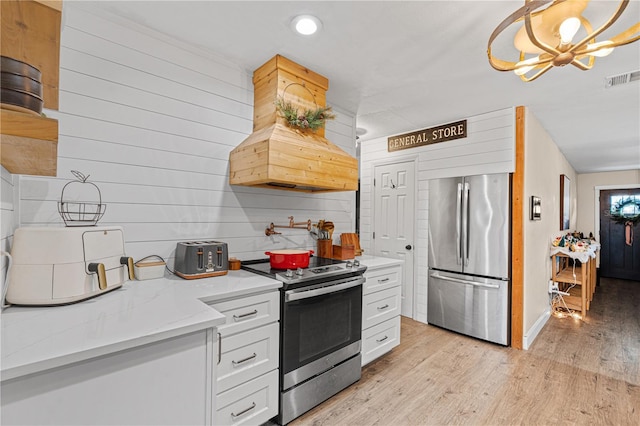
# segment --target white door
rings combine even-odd
[[[413,318],[414,280],[413,272],[414,266],[414,216],[415,194],[415,169],[413,161],[386,165],[375,166],[374,175],[374,255],[404,260],[402,292],[402,304],[401,315]]]

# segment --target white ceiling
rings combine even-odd
[[[529,107],[578,173],[640,169],[640,81],[605,89],[605,77],[640,70],[640,42],[617,48],[609,57],[598,58],[592,71],[582,71],[572,66],[552,69],[535,82],[525,83],[512,73],[496,71],[489,65],[486,54],[488,37],[501,21],[523,5],[525,1],[447,1],[276,1],[137,1],[102,1],[91,5],[221,56],[251,72],[276,54],[280,54],[329,78],[328,104],[357,114],[357,127],[365,129],[362,141],[428,127],[511,106],[522,105]],[[298,14],[313,14],[323,22],[322,32],[310,37],[295,35],[290,28],[290,20]],[[619,33],[640,20],[640,0],[630,2],[620,20],[598,39],[603,40]],[[493,51],[502,59],[517,60],[503,53],[512,50],[508,33],[494,44]],[[618,1],[592,1],[591,8],[612,10]],[[587,15],[595,26],[602,20]]]

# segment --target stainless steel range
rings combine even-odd
[[[293,270],[272,269],[268,259],[242,262],[242,269],[274,278],[283,282],[281,294],[280,339],[280,392],[278,424],[286,424],[361,378],[361,354],[362,288],[366,267],[357,261],[340,261],[311,256],[308,268]]]

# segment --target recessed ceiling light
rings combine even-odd
[[[322,28],[322,24],[320,20],[314,16],[310,15],[299,15],[294,18],[291,23],[292,29],[298,33],[304,35],[311,35],[315,33]]]

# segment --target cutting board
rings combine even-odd
[[[354,256],[358,256],[362,255],[363,251],[360,246],[359,238],[358,234],[354,233],[342,233],[340,237],[341,243],[342,246],[353,245],[354,249]]]

